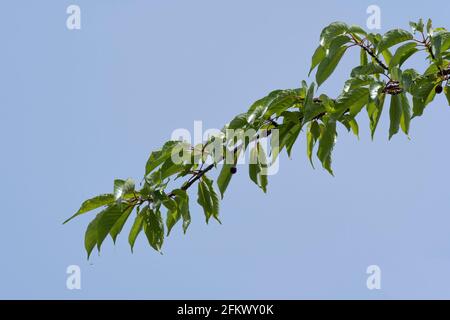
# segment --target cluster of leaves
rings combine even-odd
[[[222,199],[234,173],[239,155],[250,148],[249,178],[265,192],[268,184],[265,170],[268,165],[265,152],[259,143],[265,138],[271,139],[270,155],[273,161],[284,148],[290,156],[293,145],[302,132],[306,133],[307,156],[313,164],[314,149],[323,167],[332,174],[331,161],[339,123],[358,136],[359,130],[356,118],[365,107],[370,121],[370,130],[373,137],[388,95],[390,100],[388,110],[390,118],[389,139],[401,130],[408,135],[411,119],[422,115],[427,105],[443,91],[450,106],[450,87],[448,83],[450,72],[450,33],[443,28],[433,28],[431,20],[425,24],[421,20],[409,23],[412,30],[393,29],[382,35],[367,32],[358,26],[350,26],[341,22],[335,22],[324,28],[320,36],[320,44],[313,54],[310,73],[316,69],[316,83],[303,82],[300,88],[274,91],[254,103],[247,112],[237,116],[223,128],[222,135],[215,135],[200,145],[192,146],[180,141],[169,141],[159,150],[152,152],[147,162],[143,182],[139,191],[131,179],[114,181],[114,193],[97,196],[84,202],[78,211],[68,221],[75,217],[98,208],[103,208],[88,225],[85,236],[85,247],[89,257],[95,246],[99,250],[108,233],[115,242],[132,212],[136,212],[128,239],[132,250],[138,235],[143,231],[151,247],[160,252],[164,239],[178,222],[182,222],[182,227],[185,233],[191,220],[188,189],[197,183],[197,202],[203,209],[207,223],[211,217],[219,221],[219,197],[215,190],[213,180],[206,174],[223,162],[222,168],[216,182]],[[352,71],[340,95],[334,99],[324,94],[316,95],[317,88],[329,78],[348,49],[354,47],[360,50],[360,62]],[[414,69],[402,69],[409,58],[422,51],[428,61],[428,68],[422,73]],[[219,142],[224,151],[232,154],[232,161],[223,161],[223,156],[215,157],[210,148]],[[252,136],[230,138],[224,134],[228,130],[243,130],[253,132]],[[170,182],[183,177],[188,179],[178,188],[168,191]],[[183,162],[173,162],[173,153],[183,154]]]

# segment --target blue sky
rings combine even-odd
[[[440,97],[428,107],[423,117],[412,121],[411,140],[400,134],[388,142],[387,113],[383,117],[374,142],[370,141],[367,119],[360,117],[361,140],[341,132],[334,156],[334,178],[320,168],[313,170],[306,159],[304,139],[294,148],[292,160],[282,157],[278,174],[270,178],[268,195],[264,194],[250,182],[246,171],[235,177],[221,206],[222,225],[205,225],[201,210],[192,202],[193,223],[185,236],[178,227],[165,242],[164,255],[156,254],[141,237],[131,255],[125,234],[121,234],[115,247],[108,239],[99,257],[95,252],[87,262],[83,246],[84,231],[93,214],[87,214],[67,225],[60,224],[88,197],[111,191],[114,178],[141,178],[149,152],[159,147],[177,127],[193,130],[194,120],[202,120],[205,128],[218,128],[273,89],[298,87],[307,76],[311,56],[317,45],[320,32],[328,23],[338,20],[365,26],[367,5],[380,5],[383,32],[395,27],[408,28],[408,21],[431,17],[437,26],[448,26],[448,1],[413,2],[409,1],[205,1],[140,1],[134,0],[15,1],[3,1],[0,16],[0,33],[2,41],[0,80],[0,120],[2,222],[0,226],[0,298],[121,298],[125,299],[310,298],[450,298],[450,247],[448,122],[450,110],[444,98]],[[335,73],[321,89],[333,95],[339,93],[359,54],[355,51],[345,57]],[[366,267],[373,264],[380,266],[382,273],[382,290],[367,290],[366,285]],[[71,3],[81,6],[81,30],[71,31],[66,28],[66,9]],[[74,264],[81,267],[82,290],[66,289],[66,267]],[[424,59],[416,59],[417,68],[425,68]]]

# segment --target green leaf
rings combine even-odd
[[[171,157],[171,154],[174,147],[180,143],[180,141],[169,141],[164,144],[164,145],[162,149],[157,151],[152,152],[147,162],[146,167],[145,174],[146,176],[156,168],[163,163],[169,158]]]
[[[419,98],[424,99],[428,98],[429,95],[433,89],[435,85],[431,80],[425,77],[420,77],[416,79],[410,87],[410,93],[415,97]]]
[[[285,90],[282,94],[274,99],[269,103],[268,104],[267,112],[264,114],[264,118],[267,119],[273,115],[279,115],[288,109],[293,106],[296,101],[296,93],[293,91],[289,90]]]
[[[176,201],[167,196],[165,196],[163,201],[163,205],[167,208],[166,222],[167,230],[167,236],[169,236],[170,232],[173,227],[181,218],[181,214],[179,210],[178,209],[178,205]]]
[[[360,51],[360,65],[363,66],[367,65],[368,63],[368,59],[367,54],[365,50],[361,48]]]
[[[119,233],[122,231],[123,227],[134,208],[134,205],[131,205],[126,208],[120,217],[116,222],[111,229],[109,233],[112,238],[114,243],[116,242],[116,239]]]
[[[413,97],[413,117],[421,116],[422,115],[426,105],[425,104],[425,100],[427,99],[417,97]]]
[[[367,33],[364,29],[359,26],[355,25],[351,25],[348,29],[348,32],[354,35],[354,36],[359,35],[366,36],[367,34]]]
[[[248,114],[246,113],[242,113],[233,118],[232,120],[228,125],[227,129],[232,130],[241,129],[245,128],[248,124],[247,117],[248,119]]]
[[[353,118],[354,119],[350,119],[349,122],[348,122],[354,135],[359,138],[359,127],[357,121]]]
[[[359,87],[361,88],[356,88],[343,93],[337,98],[336,103],[336,109],[342,112],[349,109],[352,116],[356,116],[360,111],[363,107],[363,106],[367,104],[369,99],[369,88]]]
[[[337,48],[333,50],[330,49],[326,58],[322,60],[318,67],[316,75],[316,81],[319,86],[325,82],[334,71],[345,52],[347,48],[346,46],[342,46]]]
[[[384,69],[377,63],[372,62],[365,65],[362,65],[354,68],[351,73],[351,77],[356,77],[364,75],[380,74],[384,72]]]
[[[336,121],[332,118],[324,119],[324,125],[323,129],[319,138],[319,145],[317,155],[321,162],[324,169],[325,169],[332,175],[334,175],[331,166],[331,159],[332,151],[334,147],[336,135]]]
[[[412,55],[418,51],[417,46],[415,42],[410,42],[405,44],[404,44],[397,49],[393,57],[390,62],[389,66],[389,70],[396,66],[402,67],[400,66]]]
[[[219,190],[221,194],[221,197],[223,200],[224,194],[231,180],[232,176],[231,169],[235,166],[231,164],[223,164],[222,169],[217,179],[217,183]]]
[[[347,33],[348,29],[349,29],[348,25],[342,22],[333,22],[322,30],[320,37],[320,45],[326,48],[328,48],[332,40],[338,36]]]
[[[407,135],[409,134],[409,130],[411,117],[411,109],[410,104],[407,97],[405,93],[400,94],[401,98],[402,113],[400,123],[403,132]]]
[[[192,165],[186,165],[181,163],[179,164],[174,163],[171,158],[168,158],[162,165],[160,171],[160,179],[163,180],[176,174],[182,172],[188,168],[188,167],[192,167]]]
[[[116,179],[114,182],[114,196],[115,200],[118,200],[123,198],[126,194],[134,191],[135,189],[135,184],[133,180],[131,179],[124,180]]]
[[[131,205],[124,204],[118,203],[108,207],[101,212],[101,216],[98,221],[97,226],[97,247],[99,251],[104,240],[108,234],[109,234],[113,227],[118,221],[122,215],[127,213],[126,212],[130,209]]]
[[[393,95],[391,96],[390,109],[390,120],[389,139],[390,139],[399,131],[401,116],[402,114],[401,97],[400,95]]]
[[[432,36],[433,35],[432,20],[430,19],[428,19],[426,27],[427,34],[428,36]]]
[[[448,85],[444,87],[444,92],[448,102],[449,107],[450,105],[450,86]]]
[[[304,113],[302,121],[303,126],[305,124],[319,115],[325,111],[325,108],[319,103],[314,102],[315,83],[311,83],[310,87],[308,89],[304,102]],[[293,126],[294,124],[290,123],[289,131]],[[280,139],[282,139],[282,132],[280,132]]]
[[[131,251],[133,252],[134,245],[137,237],[142,230],[143,228],[143,224],[145,217],[148,213],[149,208],[148,207],[144,207],[144,209],[140,212],[138,212],[136,216],[133,224],[130,231],[128,239],[129,245],[130,243]]]
[[[83,202],[81,206],[77,212],[69,218],[62,223],[64,224],[68,222],[74,218],[80,215],[98,208],[107,205],[111,204],[115,202],[115,199],[113,194],[103,194],[90,199]]]
[[[267,191],[267,184],[268,182],[267,177],[267,173],[265,169],[267,168],[267,161],[265,153],[263,149],[258,142],[252,149],[250,153],[249,176],[252,181],[257,185],[265,192]]]
[[[199,205],[203,208],[206,220],[207,224],[212,216],[220,223],[219,216],[219,200],[217,195],[214,189],[212,180],[203,175],[198,185],[198,197],[197,201]]]
[[[307,155],[313,168],[314,168],[314,164],[312,158],[313,150],[316,143],[320,136],[321,130],[319,125],[317,121],[313,121],[308,124],[307,133]]]
[[[286,146],[286,150],[289,158],[291,156],[292,149],[301,131],[302,127],[301,123],[299,122],[294,125],[284,137],[283,141],[283,145]]]
[[[385,33],[377,47],[378,52],[380,53],[389,48],[395,45],[405,41],[411,40],[413,39],[413,35],[409,32],[405,30],[399,29],[395,29],[389,31]]]
[[[411,27],[413,33],[417,32],[415,31],[422,32],[424,31],[424,24],[422,19],[419,19],[419,23],[411,22],[409,24]]]
[[[383,109],[385,98],[385,94],[381,94],[380,96],[375,97],[375,99],[370,101],[368,105],[367,106],[367,110],[370,122],[371,137],[372,139],[373,140],[376,129]]]
[[[440,34],[434,38],[437,38],[436,41],[441,40],[441,52],[443,52],[447,51],[450,47],[450,32],[444,32]]]
[[[320,46],[315,50],[315,51],[312,57],[311,66],[308,75],[308,77],[315,68],[326,56],[326,50],[324,47]]]
[[[302,125],[300,122],[286,121],[278,127],[278,140],[276,134],[272,135],[271,145],[272,151],[272,159],[276,159],[280,151],[281,151],[285,146],[290,157],[291,149],[293,144],[297,138],[300,131],[301,131]]]
[[[392,60],[392,54],[389,49],[386,49],[381,52],[381,53],[383,57],[384,58],[387,65],[389,65],[391,60]]]
[[[164,241],[164,226],[160,210],[156,211],[149,209],[147,214],[144,220],[143,226],[144,232],[151,247],[155,249],[156,251],[160,252]]]
[[[177,202],[178,210],[180,212],[183,222],[183,230],[185,234],[191,221],[191,218],[189,208],[189,197],[186,191],[181,189],[177,189],[172,192],[176,195],[175,201]]]
[[[102,215],[102,211],[90,222],[85,233],[85,240],[84,242],[86,251],[88,260],[93,249],[97,243],[97,230],[98,222]]]

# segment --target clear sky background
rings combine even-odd
[[[298,87],[307,76],[311,56],[318,43],[320,31],[330,22],[338,20],[365,26],[367,5],[374,4],[381,6],[383,32],[395,27],[409,28],[407,21],[431,17],[437,26],[448,26],[449,1],[299,1],[225,0],[155,1],[120,0],[27,1],[2,1],[0,15],[0,148],[1,199],[0,248],[0,298],[141,298],[145,299],[196,298],[206,299],[229,298],[450,298],[450,221],[448,124],[450,120],[450,109],[442,95],[430,105],[422,118],[413,120],[410,141],[402,134],[387,142],[388,120],[385,112],[374,142],[370,141],[367,119],[360,117],[361,140],[341,130],[334,156],[334,179],[318,166],[314,171],[306,158],[304,136],[300,139],[290,160],[283,155],[278,174],[270,178],[268,195],[264,195],[248,178],[247,169],[242,167],[230,186],[221,207],[222,224],[205,225],[202,210],[192,201],[193,222],[185,236],[178,227],[166,241],[163,256],[149,248],[144,237],[140,237],[132,255],[127,242],[127,232],[120,235],[116,247],[108,238],[99,257],[95,252],[87,262],[83,244],[84,231],[94,214],[88,214],[63,227],[62,221],[76,211],[82,201],[94,195],[111,191],[114,178],[141,178],[149,152],[159,147],[177,127],[193,130],[193,120],[202,120],[205,128],[220,128],[235,115],[246,110],[252,102],[274,89]],[[357,59],[358,51],[345,57],[335,73],[322,89],[333,96],[339,93]],[[66,28],[66,8],[70,3],[81,6],[82,30],[72,32]],[[66,267],[73,264],[80,265],[82,274],[82,290],[66,289]],[[380,266],[382,273],[381,290],[367,290],[366,285],[366,267],[373,264]],[[425,66],[423,56],[412,62],[422,70]]]

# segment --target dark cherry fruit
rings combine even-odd
[[[237,168],[235,167],[231,167],[230,170],[231,174],[235,174],[237,172]]]
[[[442,84],[441,86],[440,84],[436,86],[435,89],[436,94],[438,94],[442,93],[443,89]]]

